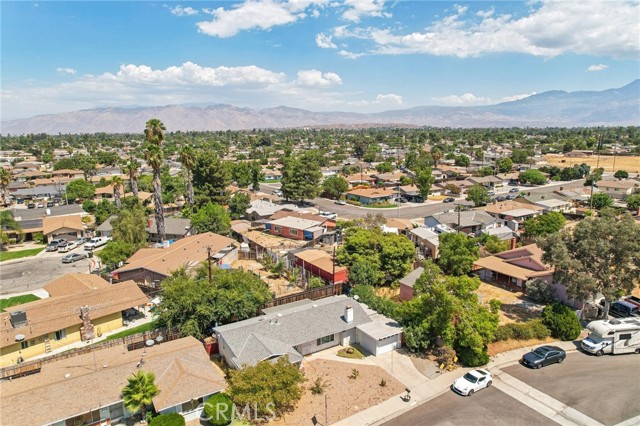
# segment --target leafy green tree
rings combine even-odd
[[[517,163],[522,164],[527,163],[530,155],[530,153],[525,150],[521,149],[514,149],[512,152],[511,158],[513,162],[513,163]]]
[[[594,193],[590,198],[589,202],[592,207],[597,210],[601,210],[601,209],[613,206],[613,200],[608,194],[604,193]]]
[[[373,286],[377,284],[381,279],[379,271],[371,264],[365,261],[356,261],[349,269],[349,283],[352,285],[366,285]]]
[[[0,246],[4,246],[4,245],[9,243],[10,238],[6,231],[10,230],[17,234],[20,239],[22,230],[21,226],[15,219],[12,212],[8,210],[4,210],[0,212]]]
[[[421,167],[416,172],[416,185],[418,188],[422,197],[426,200],[430,192],[431,187],[435,181],[435,179],[432,175],[432,169],[429,167]]]
[[[159,120],[154,118],[147,121],[144,131],[146,143],[145,144],[145,156],[147,163],[153,170],[153,199],[158,239],[161,241],[165,240],[165,235],[164,212],[161,183],[161,170],[163,163],[163,154],[162,147],[164,139],[164,134],[166,130],[165,125]]]
[[[541,215],[525,220],[524,225],[525,232],[524,235],[528,238],[540,237],[555,233],[564,228],[566,221],[565,217],[560,212],[550,212],[545,214]]]
[[[89,182],[83,179],[76,179],[69,182],[66,187],[66,194],[68,199],[74,201],[80,199],[84,200],[92,197],[95,193],[95,187]]]
[[[526,282],[525,284],[526,296],[538,303],[547,304],[552,302],[556,300],[555,291],[549,282],[545,280],[539,278],[535,278]]]
[[[640,206],[640,194],[632,194],[626,198],[627,208],[628,209],[634,211],[636,211]]]
[[[626,179],[629,177],[629,173],[627,171],[623,170],[619,170],[614,173],[614,178],[619,179]]]
[[[225,270],[213,267],[211,271],[211,285],[208,281],[207,264],[197,269],[196,277],[191,277],[183,270],[174,271],[173,275],[162,282],[163,300],[158,310],[158,324],[163,327],[177,327],[182,334],[200,338],[206,335],[211,326],[242,320],[255,316],[261,306],[271,300],[272,296],[267,285],[258,277],[250,272],[239,270]]]
[[[437,148],[433,148],[430,152],[434,162],[434,167],[437,167],[439,162],[442,158],[442,152],[441,150]]]
[[[117,212],[115,205],[111,202],[105,199],[101,200],[101,202],[97,203],[95,209],[94,214],[96,225],[99,225],[105,222],[109,217]]]
[[[132,209],[122,209],[115,218],[111,220],[113,231],[112,235],[114,240],[124,242],[130,244],[135,247],[139,248],[147,242],[148,238],[148,234],[146,230],[147,222],[147,217],[145,209],[140,204]]]
[[[229,371],[229,393],[235,404],[242,407],[246,405],[255,406],[258,416],[267,417],[274,413],[279,416],[293,410],[304,393],[303,383],[306,379],[303,372],[296,366],[290,363],[286,355],[274,362],[267,360],[260,362],[254,366],[246,366],[240,369]]]
[[[460,187],[457,186],[452,184],[446,184],[445,186],[445,190],[451,193],[451,194],[458,195],[462,192],[461,191]]]
[[[253,162],[250,167],[251,178],[252,190],[257,192],[260,188],[260,180],[264,177],[259,163],[257,162]]]
[[[242,192],[238,192],[230,198],[229,205],[229,215],[232,220],[242,219],[245,215],[247,209],[251,207],[250,200],[249,196]]]
[[[490,202],[490,198],[487,190],[483,185],[476,184],[472,186],[467,190],[467,195],[466,200],[473,202],[476,207],[485,205]]]
[[[193,169],[193,184],[195,188],[197,204],[201,205],[211,202],[223,205],[228,203],[228,195],[227,187],[230,182],[230,175],[228,169],[219,158],[215,152],[206,150],[208,151],[199,151],[196,155],[195,165]]]
[[[433,260],[430,259],[423,262],[424,271],[418,278],[413,286],[414,296],[417,296],[421,294],[427,293],[433,286],[442,281],[444,277],[440,268]]]
[[[107,243],[102,250],[96,252],[96,254],[104,265],[111,269],[115,269],[120,262],[124,262],[136,252],[140,247],[127,242],[114,240]]]
[[[153,417],[153,419],[149,422],[149,426],[185,426],[186,422],[185,418],[181,415],[177,413],[169,413],[165,414],[161,414],[157,416]]]
[[[476,173],[477,173],[477,175],[481,177],[494,175],[493,174],[494,172],[492,168],[487,166],[486,166],[478,169]]]
[[[147,406],[151,405],[154,398],[160,394],[160,390],[155,383],[155,375],[151,372],[147,372],[139,370],[127,379],[128,383],[121,391],[125,407],[132,413],[141,412],[141,418],[146,419]]]
[[[221,392],[213,395],[206,400],[203,410],[208,423],[213,426],[227,426],[234,420],[233,417],[234,412],[233,403],[229,395]]]
[[[508,250],[509,248],[509,241],[504,241],[500,240],[497,236],[493,235],[486,234],[482,234],[477,240],[489,253],[493,254]]]
[[[382,233],[379,228],[374,229],[350,228],[346,234],[343,246],[339,248],[336,257],[339,263],[350,267],[360,262],[366,262],[379,271],[377,275],[377,284],[381,284],[387,281],[392,282],[398,280],[411,271],[412,263],[415,257],[415,247],[408,239],[400,235]]]
[[[210,202],[198,208],[195,213],[191,215],[191,225],[198,233],[213,232],[222,235],[229,235],[231,231],[230,219],[229,215],[223,207],[218,204]]]
[[[470,239],[466,235],[459,233],[445,233],[439,235],[439,253],[438,264],[446,273],[456,276],[465,275],[470,273],[473,266],[473,262],[479,258],[479,250],[474,239]]]
[[[584,301],[602,294],[605,298],[605,314],[608,313],[609,303],[616,300],[621,293],[630,293],[633,289],[640,270],[640,226],[628,215],[617,216],[611,215],[603,215],[599,217],[592,217],[582,220],[572,229],[567,229],[542,239],[539,244],[543,251],[543,261],[554,267],[554,279],[567,287],[567,294],[575,300]]]
[[[98,151],[95,156],[97,163],[107,166],[115,166],[119,158],[117,152],[102,151]]]
[[[545,307],[542,313],[542,319],[543,323],[550,331],[552,336],[561,340],[566,341],[574,340],[580,335],[582,328],[578,317],[574,311],[567,306],[560,303],[554,303]]]
[[[323,183],[323,194],[333,199],[339,199],[343,193],[347,191],[349,187],[348,183],[343,177],[335,175],[336,176],[331,176],[325,179]]]
[[[190,145],[185,145],[180,151],[179,155],[179,159],[186,173],[187,189],[187,202],[189,205],[193,205],[194,201],[193,180],[192,177],[192,172],[195,165],[196,158],[194,148]]]
[[[91,200],[86,200],[82,203],[82,207],[85,212],[93,214],[95,211],[97,206],[96,203]]]
[[[282,185],[281,189],[286,199],[302,202],[306,199],[311,199],[317,196],[320,190],[319,184],[322,177],[322,173],[320,167],[313,156],[307,152],[299,157],[289,157],[285,162],[283,170]]]
[[[385,162],[379,163],[376,167],[376,171],[379,173],[388,173],[393,171],[394,167],[390,162],[386,161]]]
[[[455,163],[454,161],[455,166],[466,167],[470,166],[470,161],[471,161],[469,157],[465,155],[459,155],[455,157]]]
[[[513,162],[511,158],[505,157],[506,158],[499,159],[497,162],[497,168],[499,173],[510,173],[512,170],[513,166]]]
[[[546,176],[538,170],[534,169],[530,169],[520,173],[519,178],[520,182],[525,184],[528,183],[535,185],[540,185],[544,184],[547,180]]]

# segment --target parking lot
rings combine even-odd
[[[551,365],[538,370],[529,369],[518,364],[493,370],[494,384],[491,388],[482,390],[470,397],[464,397],[449,391],[429,401],[386,423],[385,426],[432,425],[463,426],[472,424],[485,426],[502,425],[508,426],[561,424],[604,425],[640,425],[640,357],[635,354],[597,357],[580,352],[570,352],[563,363]]]

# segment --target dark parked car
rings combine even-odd
[[[519,189],[517,188],[512,188],[508,191],[511,193],[518,193],[519,191]]]
[[[402,203],[407,203],[408,201],[408,200],[402,197],[399,197],[397,200],[397,202]]]
[[[521,361],[522,364],[529,367],[537,369],[550,364],[561,363],[566,357],[566,352],[560,348],[553,346],[542,346],[524,355]]]
[[[504,196],[499,196],[495,198],[497,199],[496,200],[500,202],[501,201],[505,201],[506,199],[506,197]]]
[[[455,198],[449,197],[443,200],[444,203],[450,203],[455,201]]]
[[[65,255],[62,259],[62,263],[72,263],[86,258],[89,256],[85,253],[72,253]]]
[[[28,209],[33,209],[37,206],[33,203],[29,203],[27,206]]]
[[[513,194],[510,194],[506,196],[506,199],[509,200],[513,200],[518,197],[516,196],[518,195]]]
[[[629,317],[640,317],[640,311],[638,307],[632,303],[625,301],[620,301],[612,303],[609,310],[609,315],[616,317],[626,318]]]
[[[55,206],[53,205],[55,205],[53,201],[50,201],[46,203],[46,205],[48,208],[53,207]]]

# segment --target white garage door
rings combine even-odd
[[[395,335],[378,341],[376,346],[377,346],[375,355],[378,355],[386,353],[391,351],[398,347],[399,347],[399,335]]]

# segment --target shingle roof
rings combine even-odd
[[[294,254],[294,256],[328,273],[333,274],[334,268],[334,263],[330,254],[322,250],[316,249],[309,249]],[[343,271],[348,269],[344,266],[339,266],[335,265],[335,273]]]
[[[424,240],[428,240],[434,242],[438,245],[439,239],[438,234],[424,227],[417,227],[419,228],[410,229],[410,233],[415,235],[419,238],[423,239]]]
[[[380,198],[388,196],[392,196],[398,194],[396,190],[386,189],[363,188],[361,189],[355,189],[347,192],[346,194],[365,197],[370,198]]]
[[[476,226],[486,224],[494,223],[496,220],[492,215],[480,210],[467,210],[465,211],[461,211],[458,216],[458,212],[446,212],[434,214],[425,218],[425,224],[430,227],[432,227],[439,223],[447,225],[454,225],[457,227],[459,217],[460,225],[462,227]]]
[[[7,312],[0,313],[0,347],[6,347],[15,343],[15,334],[23,334],[27,340],[60,330],[75,325],[81,324],[79,308],[86,305],[90,307],[90,315],[93,320],[99,318],[147,303],[148,299],[136,284],[132,281],[127,281],[122,283],[80,291],[76,293],[47,298],[12,307],[6,309]],[[27,324],[14,328],[10,321],[10,312],[22,311],[26,312]]]
[[[97,350],[92,353],[44,364],[40,373],[0,383],[2,398],[0,402],[0,423],[13,426],[30,426],[36,424],[48,424],[122,401],[121,391],[130,376],[137,371],[136,366],[142,356],[143,350],[123,351],[122,345],[107,349]],[[226,387],[223,374],[210,360],[201,343],[194,338],[188,337],[145,348],[142,369],[154,373],[160,393],[153,401],[156,411],[221,391]],[[37,398],[39,403],[33,404],[33,398]]]
[[[46,235],[50,233],[64,228],[83,231],[84,228],[81,215],[71,215],[67,216],[53,216],[55,217],[45,216],[43,219],[43,233]]]
[[[408,286],[412,288],[417,280],[422,274],[424,272],[424,268],[423,267],[419,267],[414,270],[398,281],[400,282],[398,283]]]
[[[294,229],[303,230],[322,224],[322,222],[318,221],[310,220],[302,218],[289,216],[267,222],[273,226],[281,226]]]
[[[185,235],[191,228],[191,224],[190,219],[178,218],[167,217],[165,220],[165,233],[168,235]],[[155,218],[151,217],[149,221],[149,225],[146,227],[146,231],[151,234],[157,234],[157,228],[155,222]]]
[[[216,334],[222,337],[234,355],[233,360],[238,367],[244,364],[250,364],[261,357],[265,358],[276,353],[263,357],[266,348],[274,349],[270,345],[275,341],[290,347],[313,341],[318,338],[341,332],[372,321],[357,301],[343,295],[321,299],[309,304],[297,305],[290,308],[281,310],[275,314],[265,315],[215,328]],[[343,316],[346,306],[352,306],[354,319],[351,323],[347,323]],[[255,342],[255,337],[251,337],[252,334],[258,336],[263,345],[255,350],[253,345],[248,343]],[[286,346],[278,346],[279,351]],[[268,342],[262,338],[269,339]]]
[[[639,187],[640,185],[637,181],[631,180],[624,180],[620,181],[598,181],[596,185],[600,188],[604,188],[625,189],[627,190],[635,187]]]
[[[71,274],[67,274],[48,283],[42,288],[52,297],[56,297],[88,292],[94,289],[109,287],[111,284],[98,275],[90,274],[73,273]]]
[[[146,269],[167,276],[172,272],[183,266],[190,267],[194,266],[207,259],[207,247],[210,247],[212,255],[233,244],[235,240],[210,232],[187,237],[177,241],[167,248],[144,248],[135,253],[132,257],[127,260],[127,264],[115,271],[114,274],[139,269]]]
[[[496,255],[478,259],[474,263],[474,267],[482,269],[486,269],[525,281],[531,278],[548,275],[553,273],[553,269],[542,262],[542,250],[534,243],[529,245],[498,253]]]

